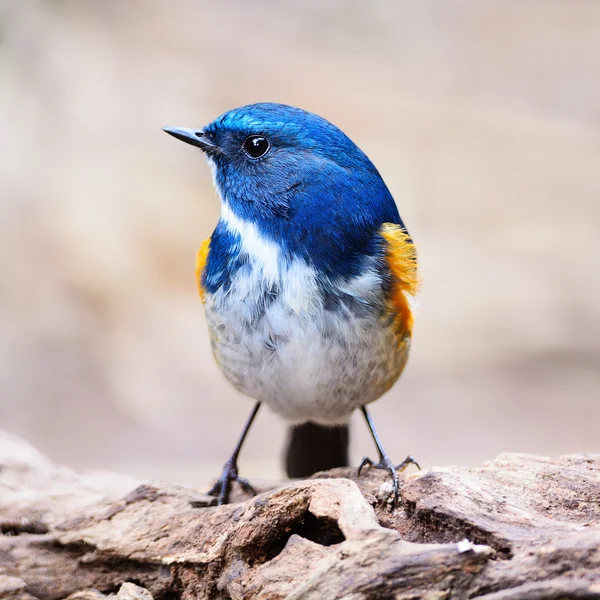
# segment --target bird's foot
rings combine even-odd
[[[365,456],[362,460],[358,470],[359,477],[364,467],[374,468],[387,470],[392,475],[394,497],[393,508],[397,508],[399,497],[399,480],[397,472],[402,471],[411,464],[414,464],[420,471],[420,466],[411,454],[405,458],[399,465],[395,466],[387,454],[380,455],[380,460],[378,463],[374,463],[369,457]]]
[[[236,462],[230,460],[225,463],[221,474],[213,486],[208,492],[209,495],[216,497],[218,505],[222,505],[228,503],[232,482],[237,482],[244,491],[253,496],[256,495],[256,492],[247,479],[243,478],[238,475],[238,468]]]

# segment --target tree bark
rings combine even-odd
[[[299,600],[348,599],[444,600],[448,599],[519,600],[600,599],[600,455],[576,455],[551,458],[518,454],[503,454],[479,468],[437,467],[403,476],[400,507],[393,511],[390,506],[392,490],[385,473],[374,469],[357,478],[356,469],[335,469],[306,480],[261,487],[259,496],[247,498],[236,489],[233,505],[213,507],[213,499],[198,491],[161,482],[141,483],[125,476],[102,473],[80,475],[50,462],[25,442],[7,434],[0,434],[0,598],[19,600],[49,599],[94,600],[110,597],[120,600],[233,599]]]

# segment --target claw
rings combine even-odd
[[[394,495],[394,499],[392,507],[395,508],[398,506],[399,496],[399,480],[397,471],[402,471],[411,464],[415,464],[420,471],[420,467],[415,459],[410,455],[396,467],[388,456],[384,454],[381,457],[379,463],[374,463],[369,457],[365,456],[362,460],[358,469],[358,475],[360,476],[362,469],[366,466],[371,468],[384,469],[388,471],[392,476]]]
[[[256,491],[247,479],[245,478],[238,477],[236,480],[242,489],[244,491],[249,494],[253,496],[257,495]]]
[[[218,498],[218,505],[222,505],[228,502],[231,489],[231,483],[236,482],[245,492],[254,496],[256,492],[247,479],[240,477],[239,478],[237,464],[228,461],[224,466],[221,474],[215,483],[208,492],[209,495],[214,496]]]
[[[360,476],[362,470],[365,466],[372,467],[374,464],[372,460],[367,456],[364,456],[358,468],[358,475]]]
[[[401,472],[407,468],[408,466],[412,464],[416,466],[418,470],[422,470],[419,464],[416,460],[412,455],[408,455],[400,464],[396,466],[396,470],[400,471]]]

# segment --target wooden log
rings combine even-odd
[[[355,469],[334,469],[307,480],[262,487],[260,495],[249,499],[237,490],[234,504],[218,507],[203,492],[162,482],[140,483],[128,477],[103,473],[82,475],[53,464],[24,441],[0,433],[0,598],[19,600],[51,599],[98,600],[107,597],[119,600],[262,599],[439,600],[476,598],[488,600],[600,599],[600,456],[578,455],[551,458],[506,453],[478,468],[456,467],[433,468],[403,476],[400,507],[391,510],[391,489],[385,473],[373,469],[359,478]]]

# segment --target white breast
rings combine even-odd
[[[407,358],[410,339],[398,339],[392,318],[382,313],[383,297],[380,278],[375,269],[367,269],[364,274],[332,286],[329,282],[320,280],[315,269],[301,259],[283,258],[277,245],[262,238],[253,224],[243,222],[226,208],[222,216],[232,231],[240,234],[242,249],[248,256],[248,263],[238,270],[228,287],[206,295],[205,305],[214,356],[224,374],[235,387],[252,398],[264,402],[283,417],[294,422],[310,421],[333,424],[345,422],[354,409],[375,400],[388,389],[401,373]]]

